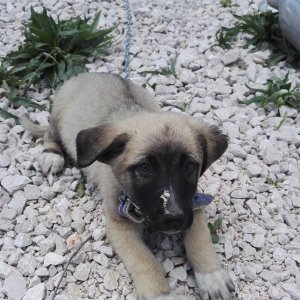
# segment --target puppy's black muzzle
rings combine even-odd
[[[188,229],[191,225],[193,221],[193,216],[192,209],[190,213],[171,214],[167,213],[167,214],[162,213],[157,215],[155,219],[148,220],[149,222],[149,226],[154,230],[162,232],[171,233],[184,231]]]

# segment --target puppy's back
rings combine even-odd
[[[117,75],[102,73],[85,73],[71,79],[62,85],[55,98],[51,118],[50,124],[53,130],[57,131],[57,135],[69,154],[74,158],[76,157],[75,146],[76,137],[79,132],[84,129],[108,122],[112,122],[119,121],[139,112],[155,112],[159,111],[159,107],[154,98],[149,92],[130,81],[124,79]]]

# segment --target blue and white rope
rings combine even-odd
[[[130,79],[130,71],[129,67],[130,61],[129,62],[130,55],[131,37],[131,36],[132,17],[129,2],[129,0],[124,0],[124,4],[126,12],[127,18],[126,34],[125,41],[125,55],[124,59],[125,63],[125,79],[128,80]]]

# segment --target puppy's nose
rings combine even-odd
[[[165,227],[169,229],[175,229],[173,230],[179,229],[181,228],[184,222],[184,215],[182,214],[172,215],[174,214],[165,214],[164,217],[163,222]]]

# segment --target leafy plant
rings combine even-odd
[[[176,67],[177,59],[179,55],[180,54],[176,53],[175,58],[170,59],[170,66],[166,68],[161,68],[158,70],[148,70],[140,72],[137,73],[141,75],[141,76],[145,76],[148,74],[156,75],[160,75],[167,76],[168,77],[173,75],[176,79],[177,78],[176,69],[175,69]]]
[[[25,31],[25,39],[24,44],[20,45],[18,50],[12,52],[7,55],[6,61],[15,67],[14,74],[24,82],[28,84],[38,82],[43,79],[48,87],[54,87],[61,82],[79,73],[86,71],[87,57],[93,55],[102,56],[109,55],[105,48],[111,45],[112,39],[110,34],[114,29],[110,28],[102,30],[97,30],[100,17],[99,12],[90,26],[87,19],[82,19],[78,18],[69,20],[59,20],[56,23],[53,18],[48,14],[45,8],[41,14],[36,12],[31,7],[31,16],[29,20],[28,27]]]
[[[16,124],[20,124],[19,119],[18,117],[8,112],[1,108],[0,109],[0,116],[5,119],[11,119],[11,118],[15,119],[16,123]]]
[[[152,83],[154,84],[149,84],[149,85],[155,92],[157,84],[157,83]]]
[[[288,115],[286,111],[285,113],[278,126],[277,125],[277,130],[280,130],[281,126],[285,123],[286,120]]]
[[[31,16],[27,27],[24,32],[25,40],[23,44],[19,46],[17,50],[9,53],[2,61],[0,65],[0,84],[6,91],[6,96],[13,106],[18,106],[33,107],[43,111],[46,108],[26,97],[26,92],[31,84],[42,83],[48,87],[55,87],[60,83],[71,77],[87,70],[85,65],[88,61],[88,56],[104,56],[108,54],[106,47],[110,46],[112,42],[112,38],[111,34],[114,29],[110,28],[102,30],[97,29],[100,18],[100,13],[97,13],[93,22],[89,25],[89,19],[85,18],[83,19],[77,18],[69,20],[58,20],[56,23],[53,18],[48,14],[45,8],[41,14],[36,12],[31,7]],[[1,116],[4,118],[17,117],[1,109]]]
[[[267,12],[262,12],[251,15],[238,16],[234,15],[237,19],[233,27],[229,28],[225,27],[221,27],[216,34],[216,45],[227,49],[231,48],[233,43],[239,34],[242,33],[247,34],[246,41],[244,48],[254,47],[250,51],[256,51],[263,48],[263,46],[266,42],[272,46],[272,52],[267,63],[269,67],[281,61],[286,60],[290,63],[297,63],[300,58],[300,53],[283,37],[278,20],[278,12],[266,11]]]
[[[275,186],[276,188],[280,187],[280,181],[274,181],[272,178],[268,177],[267,176],[266,181],[267,184]]]
[[[184,101],[182,104],[182,111],[185,111],[183,112],[187,111],[187,110],[190,106],[192,102],[192,98],[190,101]]]
[[[6,63],[2,61],[0,65],[0,83],[1,85],[6,84],[12,87],[17,87],[21,85],[22,85],[22,80],[16,76],[16,74],[19,70],[19,68],[15,67],[13,67],[9,68],[7,63]]]
[[[76,192],[78,196],[78,197],[82,198],[85,194],[86,186],[85,188],[86,180],[86,179],[83,175],[80,179],[78,184],[76,188]]]
[[[7,99],[16,107],[20,106],[29,107],[34,107],[40,110],[44,110],[45,108],[37,103],[31,100],[24,96],[25,90],[24,92],[25,86],[24,82],[15,74],[22,69],[18,67],[9,68],[5,62],[2,62],[0,66],[0,81],[1,85],[5,90]],[[9,118],[13,115],[16,120],[17,117],[12,114],[7,113],[5,114],[3,108],[1,115],[4,118]]]
[[[232,0],[220,0],[220,2],[221,6],[225,8],[227,7],[238,6],[238,4],[234,4],[233,5]]]
[[[284,105],[294,108],[300,111],[300,91],[297,86],[292,89],[292,84],[293,83],[289,82],[288,74],[287,72],[283,80],[273,76],[267,80],[266,89],[258,89],[252,88],[246,84],[250,91],[254,93],[259,92],[260,94],[244,101],[238,100],[239,104],[248,104],[255,103],[261,106],[266,109],[269,103],[272,103],[278,108]]]
[[[212,242],[214,243],[218,243],[219,241],[219,237],[217,232],[221,227],[222,223],[222,219],[220,218],[216,220],[212,223],[210,222],[209,221],[208,226],[211,236]]]

